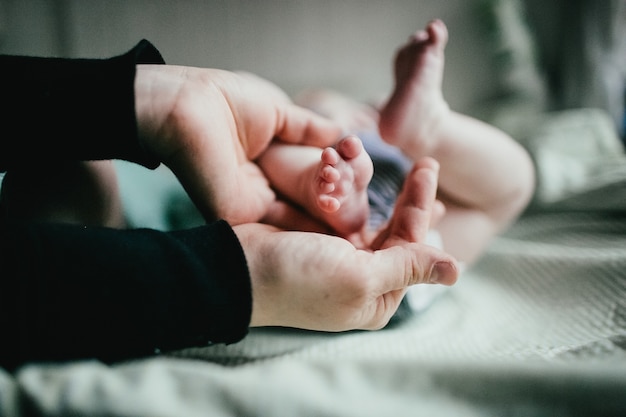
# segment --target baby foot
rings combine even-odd
[[[442,95],[442,84],[444,65],[444,51],[448,38],[446,25],[441,20],[433,20],[424,29],[415,33],[397,53],[395,61],[395,87],[388,101],[381,110],[379,126],[381,135],[385,141],[400,148],[414,160],[430,154],[437,141],[436,132],[443,118],[448,112],[448,107]]]
[[[313,188],[313,192],[317,206],[316,216],[327,223],[341,235],[345,236],[361,230],[366,223],[369,216],[369,208],[367,196],[367,187],[373,174],[373,165],[360,140],[355,136],[348,136],[340,141],[335,148],[326,148],[322,153],[321,158]]]

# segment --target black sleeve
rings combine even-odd
[[[70,59],[0,55],[0,118],[5,133],[0,135],[0,172],[28,162],[32,164],[42,160],[70,160],[125,159],[152,168],[158,166],[159,162],[150,157],[141,147],[137,137],[134,97],[134,81],[137,63],[164,63],[157,49],[146,40],[142,40],[131,50],[125,54],[107,59]]]
[[[11,370],[26,362],[93,358],[108,362],[124,360],[186,347],[238,341],[246,335],[250,319],[252,301],[249,275],[243,251],[235,234],[227,223],[219,221],[196,229],[167,233],[147,229],[123,230],[64,225],[40,224],[6,226],[0,230],[0,365]]]
[[[243,251],[232,229],[223,221],[198,228],[169,233],[146,229],[126,230],[46,224],[0,224],[0,366],[12,369],[26,362],[95,358],[108,362],[134,358],[175,349],[212,343],[233,343],[247,334],[252,305],[250,277]],[[135,64],[140,63],[163,63],[160,53],[148,42],[143,41],[126,54],[108,59],[76,59],[0,56],[0,117],[4,133],[0,134],[0,172],[47,161],[105,159],[126,159],[152,168],[159,164],[142,149],[138,140],[134,104]]]

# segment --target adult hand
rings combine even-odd
[[[211,69],[163,65],[138,65],[135,81],[135,101],[139,138],[144,147],[172,170],[197,206],[207,220],[222,218],[234,224],[258,221],[275,198],[264,175],[252,161],[264,151],[272,139],[277,138],[286,142],[324,147],[334,144],[340,136],[340,128],[332,122],[296,105],[276,86],[265,80],[251,75]]]
[[[438,165],[433,159],[424,159],[417,164],[407,178],[390,223],[367,250],[358,249],[347,240],[323,234],[283,231],[262,224],[247,224],[234,227],[244,249],[251,274],[253,294],[252,326],[275,325],[326,331],[341,331],[355,329],[377,329],[385,326],[396,311],[409,285],[428,283],[453,284],[458,276],[458,267],[455,258],[424,243],[435,205]]]

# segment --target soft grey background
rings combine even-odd
[[[339,89],[361,99],[376,99],[388,92],[392,84],[391,61],[395,50],[413,32],[435,17],[443,18],[449,26],[451,34],[444,89],[454,108],[467,109],[475,99],[493,94],[493,76],[487,50],[479,46],[485,31],[470,18],[476,13],[476,2],[463,0],[307,0],[184,0],[178,1],[156,0],[0,0],[0,52],[11,53],[82,57],[106,57],[124,52],[142,38],[150,39],[159,49],[168,63],[251,71],[271,80],[292,94],[306,87],[329,87]]]

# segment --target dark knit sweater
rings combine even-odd
[[[61,361],[90,358],[111,362],[143,357],[180,348],[238,341],[247,334],[252,304],[250,278],[242,247],[228,223],[220,221],[197,228],[170,232],[145,229],[123,230],[44,223],[16,224],[0,223],[0,366],[12,370],[24,363],[39,361]],[[126,54],[108,59],[77,59],[0,56],[1,91],[0,114],[3,130],[0,134],[0,172],[34,164],[76,160],[125,159],[154,169],[159,163],[142,149],[138,139],[134,103],[135,65],[139,63],[164,63],[159,52],[145,39]]]

